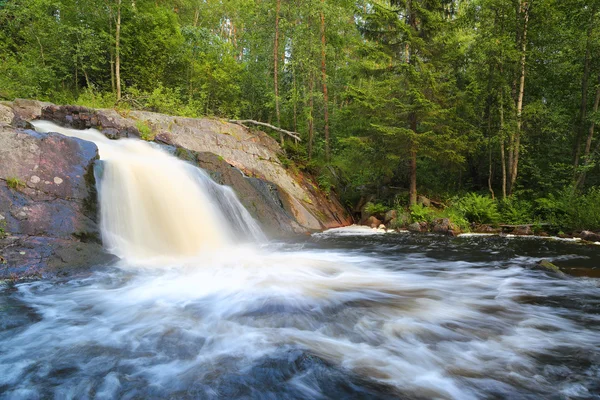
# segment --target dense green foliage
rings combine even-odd
[[[569,229],[600,228],[598,207],[600,178],[600,141],[594,131],[600,120],[600,0],[196,0],[0,0],[0,99],[23,97],[101,107],[138,108],[178,115],[254,119],[300,133],[302,142],[286,141],[285,165],[314,173],[324,191],[335,190],[350,207],[363,196],[377,194],[377,201],[390,207],[414,205],[410,213],[416,219],[427,219],[427,212],[414,207],[416,190],[453,205],[449,210],[460,221],[521,223],[533,220],[552,223]],[[274,45],[278,16],[278,46]],[[488,192],[495,200],[481,195]]]

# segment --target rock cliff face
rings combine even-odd
[[[95,184],[92,166],[98,155],[96,146],[92,143],[55,134],[40,134],[34,131],[17,129],[10,125],[16,120],[21,121],[20,116],[0,104],[0,232],[0,278],[15,276],[35,276],[48,273],[59,273],[77,267],[107,262],[113,258],[102,250],[96,219],[96,199]]]
[[[101,249],[98,229],[93,164],[97,157],[97,148],[93,143],[52,133],[40,134],[30,129],[29,120],[47,119],[63,125],[81,129],[95,126],[112,139],[141,136],[175,147],[177,155],[207,170],[217,182],[233,187],[244,205],[272,237],[297,234],[350,224],[351,220],[335,197],[324,195],[311,177],[286,169],[280,161],[281,150],[277,142],[263,132],[251,131],[241,126],[212,119],[196,119],[173,117],[154,113],[133,111],[123,115],[113,110],[96,110],[75,106],[60,106],[29,100],[0,103],[0,237],[7,231],[9,236],[0,239],[0,277],[36,275],[66,271],[70,268],[105,263],[113,258]]]
[[[96,127],[111,138],[143,136],[179,149],[178,154],[207,170],[218,173],[223,177],[216,180],[233,187],[244,204],[272,235],[283,235],[291,232],[302,233],[350,224],[351,220],[334,196],[326,196],[311,178],[300,173],[294,173],[284,167],[279,159],[282,153],[278,143],[264,132],[250,131],[242,126],[213,119],[197,119],[177,117],[148,112],[136,111],[120,114],[114,110],[95,110],[74,106],[47,106],[42,109],[41,118],[76,128]]]

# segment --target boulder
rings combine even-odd
[[[557,266],[549,261],[545,259],[543,259],[536,263],[534,269],[545,271],[561,276],[565,276],[565,273]]]
[[[432,232],[452,236],[456,236],[460,233],[460,229],[456,226],[447,218],[440,218],[442,219],[437,219],[432,223],[431,230]]]
[[[0,126],[3,125],[10,125],[14,119],[15,115],[11,107],[8,106],[3,104],[0,104]]]
[[[422,232],[422,227],[420,223],[416,222],[415,222],[408,225],[407,230],[411,232]]]
[[[417,204],[419,204],[426,207],[430,207],[431,205],[431,200],[424,196],[420,195],[417,198]]]
[[[378,229],[383,230],[387,229],[385,228],[387,227],[383,224],[380,224],[378,227]]]
[[[398,215],[397,211],[395,210],[390,210],[386,212],[384,218],[384,223],[387,224],[392,220],[395,219],[397,219]]]
[[[474,227],[473,232],[476,233],[494,234],[498,234],[502,232],[502,228],[495,228],[490,225],[484,225],[478,225]]]
[[[519,226],[515,227],[511,233],[515,235],[527,236],[528,235],[533,235],[533,230],[532,232],[531,226],[527,225],[522,225],[524,226]]]
[[[1,256],[5,262],[0,268],[0,277],[20,276],[37,276],[41,274],[50,274],[58,268],[64,266],[76,266],[114,258],[102,251],[96,218],[97,214],[95,185],[93,167],[98,155],[96,146],[92,143],[54,133],[46,134],[15,129],[9,126],[0,126],[0,213],[4,229],[9,235],[0,239]]]
[[[600,233],[597,233],[589,231],[583,231],[577,236],[584,240],[592,242],[600,242]]]
[[[372,228],[378,228],[382,223],[383,222],[373,216],[372,216],[368,218],[366,222],[366,225]]]

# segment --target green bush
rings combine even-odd
[[[501,221],[505,223],[514,224],[524,224],[532,222],[534,220],[533,213],[533,207],[531,203],[526,201],[517,199],[513,197],[508,197],[500,202]]]
[[[111,108],[115,106],[116,102],[116,96],[112,93],[109,92],[107,93],[98,92],[92,88],[86,88],[78,97],[75,104],[93,108]]]
[[[331,179],[331,175],[326,173],[323,173],[318,176],[317,181],[319,187],[328,195],[330,194],[332,189],[334,185]]]
[[[437,218],[447,218],[463,232],[466,232],[470,230],[470,224],[461,211],[455,207],[447,207],[438,214]]]
[[[431,222],[436,216],[435,210],[419,204],[415,204],[410,209],[410,216],[412,222]]]
[[[142,121],[136,121],[136,127],[138,130],[140,134],[140,138],[143,140],[150,141],[154,140],[155,135],[150,127],[146,122]]]
[[[585,230],[600,230],[600,187],[593,187],[584,193],[576,193],[573,188],[567,187],[558,193],[549,195],[548,197],[537,199],[535,213],[544,221],[549,223],[556,229],[568,231]]]
[[[497,203],[489,197],[480,195],[475,193],[470,193],[465,196],[455,201],[454,206],[468,221],[480,224],[492,224],[497,223],[500,219],[500,213],[498,212]]]
[[[386,206],[380,203],[375,203],[369,202],[365,205],[364,209],[366,213],[373,215],[380,215],[385,213],[388,209]]]

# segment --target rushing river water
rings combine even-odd
[[[104,247],[121,257],[121,262],[65,278],[0,286],[0,397],[12,399],[182,399],[540,399],[600,399],[600,279],[561,277],[530,268],[545,257],[577,274],[597,275],[600,264],[600,247],[543,239],[379,234],[367,228],[343,228],[288,242],[267,242],[259,227],[230,189],[216,184],[204,172],[177,159],[156,146],[134,139],[111,141],[95,130],[78,131],[39,121],[34,124],[39,131],[54,131],[97,143],[101,159],[96,172],[99,187],[100,221]]]
[[[402,234],[375,235],[365,230],[341,229],[293,242],[280,242],[261,247],[240,245],[170,265],[124,263],[63,280],[30,282],[4,287],[0,293],[0,396],[7,398],[84,398],[315,399],[583,399],[600,398],[600,280],[582,277],[562,278],[531,268],[542,257],[568,268],[600,268],[600,247],[556,241],[524,238],[474,237],[449,238],[437,236]]]

